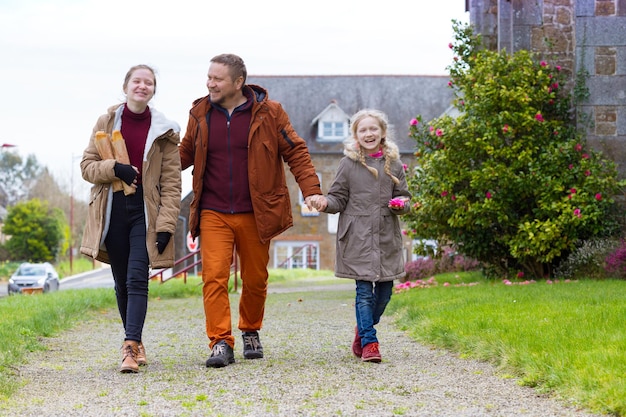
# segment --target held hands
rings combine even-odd
[[[167,246],[171,237],[171,233],[169,232],[157,232],[156,244],[157,248],[159,254],[162,254]]]
[[[114,168],[115,176],[126,183],[128,185],[135,186],[136,179],[138,175],[138,169],[132,165],[126,164],[122,164],[116,161]]]
[[[305,203],[309,210],[314,209],[321,212],[325,210],[328,204],[328,201],[326,197],[322,195],[312,195],[305,198]]]

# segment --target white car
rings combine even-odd
[[[47,262],[43,263],[22,263],[9,280],[8,289],[8,295],[19,294],[23,292],[31,293],[35,291],[48,292],[58,290],[60,285],[58,273],[50,263]]]

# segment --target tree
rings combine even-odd
[[[450,86],[455,92],[454,106],[459,112],[458,117],[444,116],[425,123],[419,115],[411,121],[411,135],[416,141],[417,168],[409,180],[414,198],[413,210],[406,217],[413,238],[435,238],[454,247],[461,253],[482,262],[499,274],[510,274],[519,271],[534,277],[548,276],[562,259],[573,250],[578,242],[597,237],[614,235],[620,228],[614,198],[626,184],[617,180],[617,172],[613,162],[603,159],[601,154],[589,148],[573,117],[571,96],[564,87],[564,77],[559,67],[539,60],[526,50],[511,54],[480,49],[480,38],[474,35],[470,27],[455,22],[455,44],[450,45],[456,55],[450,67]]]
[[[54,261],[59,253],[64,240],[64,231],[67,227],[63,212],[57,208],[50,208],[47,202],[37,199],[33,199],[28,201],[19,203],[9,208],[2,231],[11,238],[5,242],[5,247],[12,259],[19,260],[26,260],[34,262]]]
[[[0,182],[5,194],[0,202],[1,206],[10,206],[29,197],[28,193],[33,183],[37,181],[41,172],[41,168],[34,155],[30,155],[24,160],[17,152],[5,151],[0,154]]]

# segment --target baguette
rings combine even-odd
[[[96,148],[99,154],[102,159],[115,159],[112,144],[108,134],[102,131],[97,131],[94,140]],[[112,182],[112,187],[114,192],[124,190],[123,181],[117,179]]]
[[[110,142],[112,147],[113,154],[116,160],[121,163],[130,165],[130,161],[125,142],[119,130],[114,130],[112,134]],[[134,194],[136,189],[122,181],[122,185],[124,186],[124,194],[129,195]]]

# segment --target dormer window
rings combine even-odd
[[[326,108],[313,120],[313,124],[317,124],[317,141],[322,142],[340,142],[346,139],[349,135],[349,117],[337,104],[335,100],[333,100],[330,105]]]
[[[320,135],[320,139],[325,140],[331,140],[336,141],[345,139],[346,135],[347,127],[345,121],[323,121],[322,124],[322,134]]]

